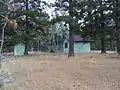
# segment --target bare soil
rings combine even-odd
[[[118,55],[111,53],[112,54],[102,55],[98,53],[89,53],[77,54],[76,57],[72,58],[68,58],[67,55],[63,54],[51,54],[35,53],[28,56],[17,57],[13,57],[9,58],[13,63],[9,63],[6,61],[3,62],[3,64],[2,68],[7,71],[12,72],[14,75],[15,81],[14,83],[5,85],[5,89],[8,90],[120,90],[120,61],[119,57],[116,56]]]

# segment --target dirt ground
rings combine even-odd
[[[15,81],[14,83],[5,85],[5,90],[120,90],[120,60],[117,56],[116,54],[110,53],[112,54],[103,55],[96,53],[77,54],[76,57],[72,58],[68,58],[67,55],[61,54],[51,54],[35,53],[37,54],[32,54],[28,56],[18,57],[14,57],[8,58],[14,63],[9,63],[5,61],[3,63],[3,69],[10,72],[14,74]]]

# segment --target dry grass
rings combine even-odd
[[[10,64],[4,61],[3,64],[3,69],[7,70],[13,73],[16,79],[16,81],[12,84],[6,85],[6,90],[120,90],[120,61],[118,57],[117,59],[117,55],[113,54],[103,55],[96,53],[77,54],[75,58],[68,58],[67,55],[59,54],[45,54],[37,53],[26,57],[27,56],[21,57],[15,57],[9,58],[16,64]]]

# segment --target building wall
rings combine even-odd
[[[14,55],[17,56],[24,55],[25,45],[23,44],[18,44],[14,46]]]
[[[75,42],[74,45],[74,49],[75,53],[88,52],[90,52],[90,42],[84,42],[86,43],[82,42]],[[63,45],[63,49],[65,50],[63,50],[66,54],[69,50],[69,42],[65,41]],[[67,47],[66,49],[65,44],[66,42],[68,46]]]

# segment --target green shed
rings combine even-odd
[[[24,55],[25,45],[23,44],[18,44],[14,46],[14,56],[19,56]]]
[[[74,52],[76,53],[89,52],[91,51],[91,41],[87,39],[83,38],[78,35],[74,35]],[[66,38],[66,39],[63,44],[63,52],[68,53],[69,49],[69,38]]]

